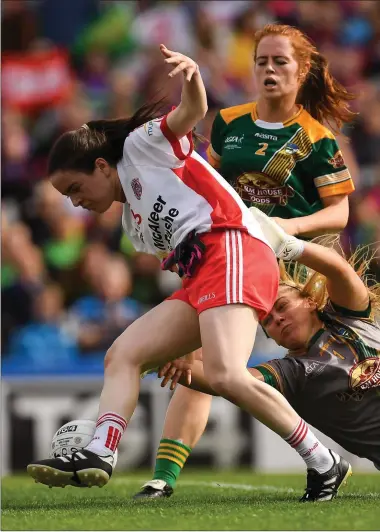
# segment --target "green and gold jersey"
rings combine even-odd
[[[295,410],[308,422],[331,438],[348,451],[372,461],[380,469],[380,326],[370,315],[370,307],[366,314],[349,311],[329,303],[321,314],[323,327],[310,341],[307,354],[300,356],[287,356],[282,359],[272,360],[256,367],[264,377],[265,381],[283,393]]]
[[[258,119],[256,112],[256,102],[220,110],[214,121],[211,134],[211,143],[207,152],[209,161],[234,188],[249,207],[254,206],[259,208],[269,215],[284,218],[293,218],[312,214],[323,208],[321,199],[333,195],[351,193],[355,188],[334,136],[329,130],[314,119],[301,106],[297,114],[286,123],[269,123]]]

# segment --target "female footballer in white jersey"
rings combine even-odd
[[[350,121],[354,115],[347,105],[353,97],[332,77],[326,60],[299,29],[284,25],[272,24],[259,29],[254,36],[254,74],[257,84],[257,101],[221,110],[214,120],[208,152],[209,161],[236,190],[248,206],[255,205],[271,216],[290,234],[305,238],[340,230],[346,225],[348,217],[348,194],[354,190],[354,185],[334,137],[325,126],[330,122],[339,130],[342,123]],[[180,386],[175,392],[169,404],[161,441],[158,450],[153,482],[147,483],[136,497],[151,498],[166,496],[174,487],[184,463],[205,429],[211,405],[211,396]],[[176,367],[172,366],[169,371],[174,375]],[[331,464],[325,463],[326,472]]]
[[[101,486],[108,482],[113,470],[113,455],[132,415],[138,399],[141,371],[184,355],[202,346],[205,377],[216,392],[249,412],[281,436],[292,442],[299,428],[300,418],[278,391],[252,377],[246,368],[256,334],[257,324],[272,308],[277,294],[279,274],[275,255],[265,238],[259,225],[237,194],[210,165],[193,152],[191,131],[207,110],[206,94],[197,64],[191,59],[160,45],[166,63],[175,66],[169,77],[184,73],[181,101],[177,108],[158,120],[152,108],[145,107],[129,119],[92,121],[77,130],[65,133],[58,139],[50,154],[48,174],[54,187],[70,198],[73,204],[98,212],[105,212],[115,200],[124,203],[123,226],[138,250],[156,254],[163,259],[163,269],[176,269],[183,278],[183,286],[178,292],[136,321],[117,339],[106,354],[104,384],[94,438],[85,449],[70,456],[38,461],[28,466],[28,472],[38,481],[51,486]],[[303,245],[295,238],[285,252],[289,258],[297,258]],[[316,441],[309,429],[303,435],[305,450]],[[332,460],[326,449],[319,460]]]

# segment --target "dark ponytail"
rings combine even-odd
[[[349,109],[349,102],[357,97],[350,93],[330,74],[326,58],[315,50],[311,55],[310,61],[311,65],[305,80],[299,91],[297,98],[297,103],[302,104],[305,109],[317,120],[321,123],[329,125],[332,130],[338,133],[344,123],[351,122],[356,114]]]
[[[55,143],[50,151],[48,163],[48,175],[50,176],[58,171],[75,170],[90,174],[94,171],[96,158],[102,157],[113,167],[122,159],[125,139],[132,131],[145,123],[163,114],[164,99],[146,104],[141,107],[129,118],[90,121],[79,129],[64,133]]]

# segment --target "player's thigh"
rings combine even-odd
[[[125,360],[145,368],[155,367],[165,362],[182,356],[199,348],[201,344],[200,338],[199,319],[196,311],[185,302],[177,300],[165,301],[152,309],[130,325],[116,340],[110,350],[109,359]]]
[[[257,329],[258,319],[256,310],[248,305],[238,304],[233,304],[211,308],[201,313],[199,317],[202,344],[204,372],[206,380],[212,385],[214,378],[227,375],[232,376],[234,371],[246,371],[246,365],[252,351]]]
[[[227,231],[219,235],[212,235],[207,238],[216,240],[211,242],[218,260],[214,261],[214,256],[209,256],[207,266],[210,274],[202,284],[209,282],[207,299],[201,297],[197,302],[191,293],[190,301],[199,313],[205,377],[214,389],[214,378],[232,380],[246,374],[246,365],[253,347],[259,318],[261,319],[272,309],[278,291],[279,271],[275,255],[267,245],[247,234],[236,231]]]

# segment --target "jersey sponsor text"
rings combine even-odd
[[[160,226],[160,215],[158,215],[162,212],[164,204],[166,206],[166,201],[159,194],[148,219],[149,227],[152,233],[152,237],[154,242],[155,247],[161,250],[165,250],[166,248],[164,241],[164,238],[171,248],[170,244],[173,230],[173,224],[174,220],[179,214],[179,210],[175,208],[170,208],[167,215],[161,219],[161,220],[165,221],[164,228],[165,226],[165,232],[163,236]]]
[[[273,135],[262,133],[255,133],[255,137],[258,137],[267,140],[272,140],[277,141],[278,139],[278,137]]]

